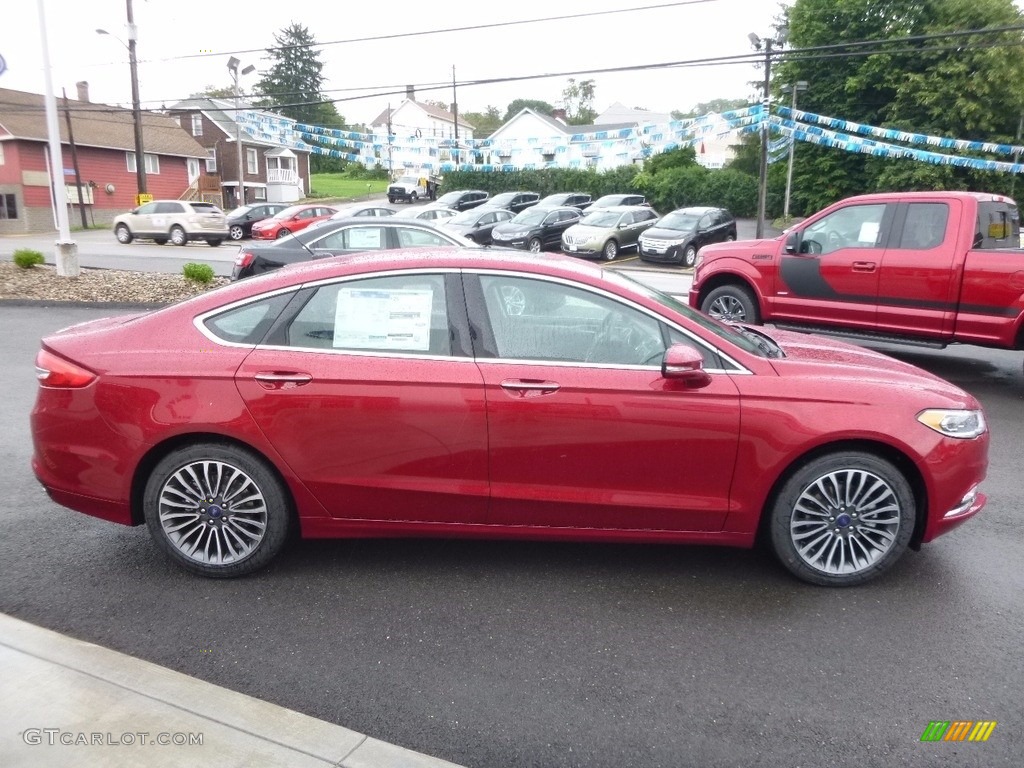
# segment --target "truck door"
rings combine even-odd
[[[784,251],[780,260],[773,314],[775,320],[853,327],[869,330],[875,327],[880,268],[886,240],[896,204],[880,202],[845,206],[819,219],[803,230],[794,252]]]

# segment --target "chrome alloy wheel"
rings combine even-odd
[[[743,304],[737,297],[727,294],[723,294],[716,298],[710,305],[707,313],[712,317],[719,319],[725,322],[744,322],[748,320],[746,310]]]
[[[844,469],[830,472],[809,483],[796,499],[789,527],[791,541],[798,555],[806,565],[822,573],[836,576],[860,573],[881,560],[893,547],[898,537],[901,518],[900,501],[894,489],[880,476],[862,469]]]
[[[262,542],[267,529],[268,509],[264,495],[252,478],[236,467],[220,461],[202,460],[189,463],[172,473],[160,488],[158,499],[159,522],[169,542],[189,560],[208,565],[223,565],[240,562],[253,554]]]

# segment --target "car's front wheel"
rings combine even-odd
[[[618,254],[618,243],[612,239],[605,244],[602,250],[603,258],[608,261],[614,260]]]
[[[290,501],[282,483],[264,461],[248,450],[228,444],[208,443],[177,449],[158,463],[147,480],[143,498],[144,515],[150,532],[158,546],[175,562],[191,572],[208,577],[232,577],[250,573],[266,565],[278,552],[285,542],[291,523]]]
[[[710,291],[701,303],[701,309],[704,313],[723,321],[756,324],[760,323],[759,310],[754,298],[746,288],[736,285],[724,285]]]
[[[770,511],[770,533],[774,552],[786,568],[803,581],[824,586],[854,586],[874,578],[892,566],[906,550],[913,532],[916,516],[915,498],[907,478],[891,463],[873,454],[857,451],[846,451],[818,457],[800,468],[782,486]]]
[[[280,239],[285,237],[290,234],[290,230],[285,228],[281,228],[276,235],[276,239]]]
[[[416,203],[418,199],[418,193],[414,191],[410,193],[408,200],[410,204]]]
[[[170,229],[170,239],[171,243],[177,246],[183,246],[187,244],[187,237],[183,228],[176,225]]]
[[[115,235],[117,240],[122,244],[129,244],[133,241],[133,236],[126,224],[119,224],[115,229]]]
[[[692,244],[688,244],[684,250],[682,260],[683,266],[691,268],[693,267],[696,261],[697,253],[697,248]]]
[[[540,253],[543,249],[543,244],[540,238],[534,237],[529,240],[528,245],[528,250],[533,253]]]

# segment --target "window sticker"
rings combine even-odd
[[[873,245],[877,242],[880,226],[879,222],[869,222],[862,223],[858,238],[858,242],[866,244]]]
[[[428,351],[430,346],[430,330],[433,289],[396,289],[392,290],[347,288],[339,291],[336,309],[333,344],[335,348]]]
[[[357,227],[348,231],[348,247],[354,249],[380,249],[383,247],[382,240],[383,231],[377,227]]]

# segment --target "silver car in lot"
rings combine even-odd
[[[640,235],[656,223],[659,216],[651,207],[639,206],[618,206],[588,211],[578,223],[568,228],[562,235],[562,251],[567,254],[585,256],[599,254],[606,260],[612,261],[624,250],[636,248]]]
[[[198,201],[154,200],[117,217],[113,221],[114,234],[120,243],[129,244],[135,238],[151,239],[161,246],[168,242],[182,246],[193,240],[202,240],[213,246],[218,246],[229,237],[229,228],[226,215],[219,207],[212,203]]]

